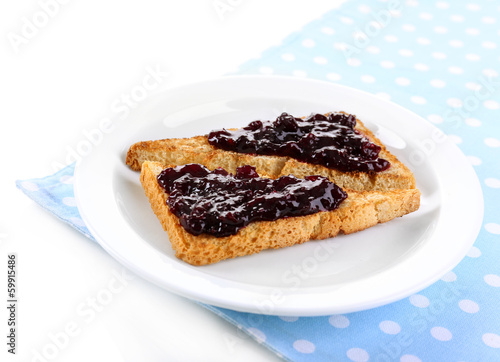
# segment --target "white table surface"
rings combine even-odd
[[[7,271],[7,254],[14,252],[18,255],[18,317],[17,356],[9,355],[2,337],[0,360],[15,361],[204,361],[232,361],[279,360],[275,355],[220,318],[196,304],[157,287],[129,273],[97,245],[41,208],[15,188],[14,179],[40,177],[53,173],[57,165],[65,164],[70,153],[103,118],[115,116],[112,106],[143,82],[149,67],[167,73],[155,90],[160,90],[184,83],[216,77],[235,70],[239,65],[280,41],[289,34],[343,1],[321,1],[208,0],[185,1],[175,0],[113,1],[22,0],[0,4],[0,23],[2,38],[0,45],[0,116],[2,127],[0,142],[2,158],[0,225],[0,270]],[[7,331],[6,282],[1,282],[0,329],[2,336]],[[111,284],[114,288],[112,299],[105,305],[92,305],[94,298],[105,295]],[[213,5],[227,4],[231,8],[219,16]],[[67,338],[61,334],[69,329],[74,334]]]

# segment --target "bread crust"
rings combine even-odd
[[[276,249],[303,243],[309,240],[333,237],[340,233],[350,234],[404,215],[417,210],[420,204],[420,193],[419,189],[396,190],[384,192],[374,191],[359,192],[347,189],[348,197],[337,210],[326,212],[320,212],[311,215],[285,218],[272,221],[253,222],[234,235],[220,238],[205,234],[195,236],[189,233],[181,226],[178,218],[171,213],[166,203],[168,196],[159,185],[157,181],[157,175],[164,169],[164,165],[158,162],[145,161],[142,165],[140,180],[154,212],[158,218],[163,228],[168,234],[172,247],[178,258],[192,265],[205,265],[215,263],[225,259],[257,253],[265,249]]]
[[[300,178],[310,175],[323,175],[341,187],[360,191],[375,190],[413,189],[417,186],[413,173],[393,155],[389,152],[378,138],[357,119],[356,129],[381,148],[379,156],[389,161],[391,165],[387,170],[380,172],[344,172],[318,165],[302,162],[289,157],[258,155],[240,153],[218,149],[208,143],[208,136],[198,136],[190,138],[165,139],[152,141],[137,142],[130,147],[127,154],[126,162],[133,170],[140,171],[142,164],[146,161],[155,161],[167,165],[181,165],[191,163],[199,163],[212,170],[221,167],[234,174],[238,166],[247,165],[255,166],[258,173],[274,179],[284,175],[292,174]]]

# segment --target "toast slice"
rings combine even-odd
[[[231,173],[235,173],[237,167],[244,165],[250,165],[256,167],[257,173],[273,178],[291,174],[297,177],[302,178],[308,175],[320,175],[328,178],[341,187],[360,191],[375,190],[384,191],[398,189],[412,189],[416,187],[414,175],[407,167],[388,151],[379,139],[357,119],[356,129],[374,143],[381,147],[379,157],[387,160],[392,164],[389,168],[381,172],[345,172],[319,165],[303,162],[287,157],[248,154],[222,150],[209,144],[207,136],[198,136],[190,138],[174,139],[165,139],[150,141],[137,142],[130,147],[127,154],[126,162],[133,170],[140,171],[142,164],[146,161],[152,161],[159,162],[165,165],[181,165],[191,163],[199,163],[212,170],[220,166]]]
[[[233,235],[225,237],[217,237],[206,234],[196,236],[189,233],[181,226],[179,219],[169,209],[166,203],[168,195],[158,184],[157,177],[165,167],[162,163],[145,161],[142,164],[140,180],[153,210],[167,234],[177,257],[186,262],[193,265],[205,265],[215,263],[225,259],[257,253],[265,249],[276,249],[303,243],[309,240],[333,237],[340,233],[350,234],[404,215],[417,210],[420,203],[420,193],[419,189],[394,190],[385,192],[375,191],[360,192],[347,190],[348,196],[336,210],[319,212],[311,215],[285,218],[274,221],[263,221],[251,223]]]

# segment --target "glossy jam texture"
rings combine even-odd
[[[319,176],[309,176],[304,179],[299,179],[293,176],[284,176],[275,180],[259,177],[253,166],[242,166],[237,169],[236,175],[230,174],[221,168],[211,171],[199,164],[190,164],[164,169],[157,177],[159,185],[169,194],[167,204],[171,212],[178,217],[182,226],[191,234],[198,235],[203,233],[221,237],[235,234],[242,228],[254,221],[270,221],[285,217],[309,215],[321,211],[330,211],[338,208],[341,202],[347,197],[347,193],[326,178]]]
[[[224,129],[210,132],[208,136],[209,143],[215,147],[236,152],[252,154],[271,155],[292,157],[301,161],[324,166],[346,172],[356,171],[369,172],[378,172],[388,169],[390,165],[389,161],[378,157],[381,147],[371,142],[355,128],[356,122],[356,116],[340,113],[332,113],[326,116],[321,114],[314,114],[305,119],[296,118],[284,112],[274,122],[268,121],[254,121],[244,128],[232,131]]]

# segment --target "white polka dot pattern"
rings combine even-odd
[[[352,348],[348,350],[346,354],[348,358],[352,361],[357,362],[367,362],[369,359],[369,355],[367,351],[363,349],[359,348]]]
[[[486,178],[485,180],[485,184],[490,187],[493,188],[500,188],[500,179],[492,178]]]
[[[474,246],[470,248],[467,254],[468,257],[472,258],[476,258],[480,257],[482,253],[481,252],[477,247]]]
[[[287,322],[295,322],[299,319],[298,317],[290,316],[280,316],[279,318],[284,321]]]
[[[76,201],[74,197],[66,197],[62,199],[62,203],[66,205],[66,206],[75,207],[77,206]]]
[[[435,327],[431,328],[430,332],[433,338],[434,337],[436,340],[441,341],[450,341],[453,337],[451,332],[446,328],[437,326],[439,327]]]
[[[500,224],[494,223],[489,223],[485,225],[485,228],[489,233],[497,235],[500,235]]]
[[[500,276],[498,275],[493,274],[489,274],[484,276],[484,281],[489,285],[493,287],[500,287]]]
[[[401,330],[401,328],[397,322],[386,320],[386,321],[382,321],[379,325],[380,330],[387,334],[389,334],[393,335],[398,334]]]
[[[447,273],[441,278],[442,281],[447,282],[453,282],[457,280],[457,278],[456,274],[452,271],[451,271]]]
[[[256,328],[252,327],[251,327],[247,329],[248,333],[255,338],[255,340],[259,343],[265,342],[266,338],[266,335],[260,330]]]
[[[83,220],[79,217],[72,217],[68,220],[70,220],[70,222],[76,225],[81,227],[85,227],[85,224]]]
[[[301,339],[302,340],[296,340],[293,344],[293,348],[297,351],[303,354],[309,354],[314,352],[316,348],[314,344],[310,341]]]
[[[479,305],[475,302],[471,300],[462,300],[459,302],[459,306],[461,310],[467,313],[472,314],[477,313],[479,310]]]
[[[329,318],[329,322],[333,327],[338,328],[346,328],[350,325],[350,321],[349,320],[346,316],[342,315],[334,315],[330,317]]]
[[[29,181],[25,181],[21,183],[22,188],[28,191],[38,191],[39,189],[38,185],[36,183]]]
[[[74,182],[74,177],[69,175],[65,175],[60,178],[60,182],[66,184],[73,184]]]
[[[295,59],[295,55],[294,55],[290,53],[283,53],[285,54],[281,54],[283,55],[281,56],[283,60],[290,62],[290,61],[294,61]]]
[[[410,303],[416,307],[421,308],[425,308],[429,306],[430,302],[428,298],[422,295],[416,294],[409,297],[409,299]]]
[[[500,335],[493,333],[485,333],[482,337],[482,342],[483,340],[484,344],[492,348],[496,348],[496,349],[500,348]]]
[[[406,355],[401,356],[400,361],[401,362],[422,362],[422,360],[416,356],[414,355],[404,354]]]
[[[496,138],[490,137],[488,137],[484,139],[484,143],[488,146],[493,148],[497,148],[500,147],[500,140]]]

